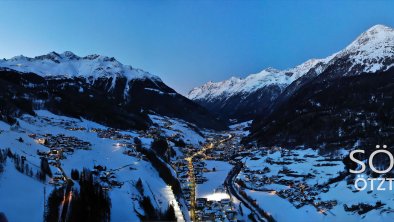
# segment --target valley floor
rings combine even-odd
[[[254,146],[244,147],[240,142],[241,138],[248,133],[244,129],[250,122],[232,126],[230,130],[225,132],[200,131],[194,126],[180,120],[154,115],[150,116],[155,124],[151,129],[145,132],[139,131],[121,131],[109,128],[90,121],[59,116],[46,111],[37,111],[37,116],[25,115],[18,119],[18,124],[12,126],[0,121],[0,149],[4,155],[0,156],[0,213],[4,213],[9,221],[43,221],[49,197],[54,189],[64,186],[72,180],[74,189],[79,189],[78,180],[72,178],[71,171],[88,169],[97,174],[97,180],[103,190],[108,191],[111,201],[111,221],[139,221],[146,213],[140,201],[147,196],[155,209],[164,213],[171,204],[179,221],[253,221],[304,221],[306,217],[311,221],[394,221],[394,195],[389,191],[356,191],[350,177],[346,173],[342,160],[347,151],[339,149],[336,153],[321,153],[317,150],[309,149],[288,149],[276,147],[266,148]],[[152,141],[158,136],[165,137],[174,152],[167,153],[162,157],[171,174],[179,180],[183,195],[177,195],[148,157],[138,149],[135,138],[139,139],[143,149],[150,150]],[[41,181],[37,176],[42,170],[42,158],[47,158],[53,176],[47,176]],[[67,211],[65,198],[59,209]],[[19,166],[22,161],[23,171]]]

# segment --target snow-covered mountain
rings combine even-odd
[[[124,77],[129,81],[133,79],[151,79],[155,81],[161,82],[160,78],[145,71],[128,65],[124,65],[118,61],[113,57],[109,57],[95,54],[82,57],[80,57],[69,51],[66,51],[60,54],[56,52],[51,52],[45,55],[37,56],[33,58],[22,56],[24,55],[16,56],[10,59],[0,60],[0,67],[12,69],[24,73],[34,73],[44,77],[64,77],[68,78],[75,77],[81,77],[86,78],[93,82],[99,78],[112,78],[111,90],[115,87],[117,77]]]
[[[384,141],[389,144],[394,133],[392,129],[394,104],[392,99],[394,78],[394,29],[381,25],[376,25],[364,32],[359,37],[343,50],[337,53],[325,64],[319,64],[312,68],[305,74],[290,84],[275,100],[265,112],[257,116],[252,125],[252,137],[264,143],[287,144],[335,144],[349,147],[356,143],[366,146]]]
[[[334,57],[339,58],[348,56],[352,63],[352,65],[347,74],[358,74],[362,72],[366,72],[371,73],[379,71],[384,71],[388,69],[393,66],[394,44],[394,29],[383,25],[375,25],[362,34],[354,41],[343,50]],[[362,67],[362,69],[357,69],[358,66]]]
[[[265,113],[280,94],[288,94],[294,92],[304,82],[309,79],[314,78],[326,70],[327,67],[335,68],[339,74],[345,76],[356,75],[365,72],[371,73],[388,70],[393,65],[394,39],[394,29],[381,25],[375,25],[362,34],[344,49],[334,54],[323,59],[311,59],[302,64],[290,69],[284,70],[278,70],[271,68],[265,69],[259,73],[250,75],[243,79],[234,77],[224,81],[215,83],[209,82],[190,91],[187,97],[217,113],[221,113],[224,117],[245,120],[245,118],[252,118],[257,114]],[[287,86],[294,85],[289,89]]]
[[[224,124],[204,108],[176,92],[157,77],[147,72],[124,65],[113,58],[96,55],[80,57],[70,52],[60,54],[53,52],[48,54],[31,58],[20,56],[0,61],[0,197],[0,221],[93,221],[126,221],[155,220],[166,218],[172,221],[190,221],[186,202],[181,192],[181,185],[173,168],[168,164],[170,160],[184,159],[184,147],[198,147],[205,142],[205,128],[226,128]],[[170,147],[172,154],[165,159],[162,154],[149,147],[161,138]],[[24,204],[19,211],[14,211],[22,201]],[[92,214],[85,213],[84,208]]]
[[[284,88],[288,85],[293,81],[304,74],[308,71],[318,63],[325,60],[312,59],[294,68],[286,70],[279,70],[272,68],[267,68],[256,74],[252,74],[244,78],[231,77],[230,79],[224,81],[218,82],[209,82],[199,87],[194,88],[189,92],[188,97],[193,100],[197,100],[201,99],[208,100],[213,100],[219,97],[223,96],[228,97],[233,96],[239,94],[246,94],[254,92],[264,87],[272,85],[276,85],[280,87],[280,88]]]
[[[118,61],[114,57],[110,57],[94,54],[83,57],[78,56],[68,50],[60,54],[56,52],[51,52],[45,55],[37,56],[33,58],[22,56],[24,55],[16,56],[10,59],[0,60],[0,67],[5,67],[22,72],[29,73],[27,72],[35,73],[44,77],[49,76],[83,77],[92,77],[96,78],[103,77],[116,77],[121,76],[129,79],[140,78],[151,78],[161,82],[159,77],[142,70],[128,65],[124,65]]]
[[[184,97],[168,86],[158,77],[147,72],[121,63],[114,58],[98,55],[91,55],[80,57],[68,51],[60,54],[55,52],[33,58],[19,56],[8,59],[0,60],[0,85],[2,86],[0,99],[3,103],[9,105],[0,108],[3,111],[0,116],[3,119],[9,119],[10,115],[33,112],[35,104],[39,103],[40,109],[48,109],[58,114],[69,115],[77,117],[82,117],[119,128],[146,128],[150,121],[146,113],[152,111],[159,114],[184,119],[204,128],[221,128],[225,125],[211,115],[206,109]],[[17,99],[22,105],[14,104]]]
[[[325,64],[329,59],[311,59],[300,65],[288,70],[279,70],[272,68],[267,68],[256,74],[250,75],[243,79],[234,77],[224,81],[215,83],[209,82],[200,87],[197,87],[190,91],[187,97],[205,107],[215,113],[219,114],[226,119],[233,119],[239,121],[245,121],[251,119],[259,113],[264,113],[269,106],[283,91],[284,89],[296,79],[308,72],[310,69],[318,64]]]

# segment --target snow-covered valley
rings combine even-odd
[[[249,122],[231,126],[229,131],[219,132],[204,130],[200,131],[193,125],[180,120],[157,115],[149,115],[155,123],[149,131],[123,131],[109,128],[91,121],[56,115],[44,110],[38,110],[36,116],[24,115],[18,118],[17,124],[9,125],[0,121],[0,137],[3,162],[0,175],[0,211],[11,221],[42,221],[48,211],[49,198],[54,190],[67,186],[71,180],[75,190],[81,189],[78,180],[72,178],[74,169],[82,172],[84,168],[96,173],[96,180],[109,195],[111,206],[110,221],[140,221],[146,213],[141,201],[147,196],[155,210],[166,212],[169,206],[173,206],[175,218],[179,221],[205,221],[213,219],[224,221],[272,221],[305,221],[305,216],[315,221],[386,221],[394,218],[391,207],[394,203],[394,196],[388,191],[366,191],[355,192],[348,176],[338,179],[346,171],[342,162],[347,150],[339,150],[334,153],[320,153],[316,150],[302,148],[288,149],[277,147],[246,147],[240,143],[241,138],[246,135]],[[141,142],[142,148],[148,150],[154,149],[152,143],[158,135],[167,139],[171,152],[166,151],[160,161],[169,161],[167,166],[180,183],[182,191],[181,195],[164,179],[147,154],[137,148],[136,140]],[[38,179],[43,157],[48,159],[52,176],[46,176],[44,180]],[[72,203],[73,195],[65,196],[59,208],[60,212],[70,210],[65,203]],[[373,206],[378,203],[376,207],[364,212],[355,208],[359,203]],[[23,161],[25,170],[18,169],[17,161]]]
[[[42,221],[44,213],[44,201],[55,187],[63,186],[66,180],[56,178],[57,175],[62,175],[60,169],[65,172],[67,177],[71,177],[70,173],[74,168],[80,171],[84,168],[92,170],[102,167],[106,170],[97,171],[101,174],[109,174],[108,178],[100,177],[99,181],[105,189],[109,192],[112,206],[111,215],[111,221],[139,221],[138,213],[145,214],[138,203],[142,196],[136,188],[136,184],[139,179],[143,182],[144,194],[150,198],[155,208],[165,211],[171,203],[176,210],[176,214],[180,219],[183,217],[176,199],[170,187],[165,183],[151,163],[142,155],[133,150],[129,141],[135,138],[140,138],[143,147],[149,148],[153,139],[147,135],[143,136],[137,132],[112,131],[108,128],[90,121],[58,116],[46,111],[37,111],[37,116],[24,115],[18,121],[18,125],[11,126],[1,121],[0,149],[8,149],[12,154],[21,156],[26,164],[34,174],[40,170],[40,158],[44,157],[49,158],[50,168],[54,176],[52,178],[48,177],[43,181],[39,181],[34,175],[27,175],[16,170],[10,157],[4,163],[4,168],[0,176],[0,211],[4,213],[10,221]],[[61,154],[54,151],[69,144],[75,148]],[[90,147],[82,149],[77,148],[79,143],[88,142]],[[56,140],[56,147],[49,148],[44,145],[52,142],[49,140]],[[74,179],[75,184],[79,183]],[[44,137],[47,141],[43,142]],[[133,152],[125,152],[129,150]]]

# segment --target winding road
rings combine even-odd
[[[236,177],[242,168],[241,164],[237,164],[229,173],[226,179],[224,184],[227,189],[230,193],[230,194],[240,201],[256,215],[255,219],[260,222],[265,222],[269,221],[265,219],[265,216],[260,213],[260,209],[257,208],[252,205],[252,203],[251,203],[239,194],[238,190],[234,187],[234,181]]]

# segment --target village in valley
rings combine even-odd
[[[347,175],[343,161],[346,152],[340,151],[324,154],[315,149],[305,148],[289,149],[278,147],[259,147],[253,144],[243,145],[240,141],[246,132],[244,128],[248,126],[249,122],[232,126],[231,130],[219,133],[208,131],[200,131],[194,126],[181,121],[155,115],[151,116],[155,123],[148,131],[123,131],[94,124],[82,124],[77,119],[59,117],[43,112],[41,116],[33,117],[25,114],[12,129],[18,137],[11,144],[26,146],[21,153],[21,159],[33,167],[39,164],[31,158],[35,156],[49,165],[53,173],[47,181],[50,186],[59,187],[68,187],[77,182],[78,171],[82,167],[74,164],[84,158],[84,167],[89,167],[99,183],[102,190],[115,194],[125,192],[137,203],[149,192],[154,202],[163,209],[170,204],[174,206],[179,221],[276,221],[281,214],[277,211],[277,207],[282,206],[295,214],[296,218],[306,212],[317,221],[338,215],[355,218],[357,213],[365,214],[376,209],[387,215],[390,211],[388,200],[379,200],[379,194],[356,192],[352,184],[344,179]],[[141,165],[152,169],[151,163],[156,161],[162,162],[160,167],[168,167],[170,174],[174,174],[180,186],[181,195],[177,195],[174,189],[165,181],[162,194],[156,195],[153,187],[146,181],[137,186],[137,180],[148,179],[139,173]],[[149,149],[155,149],[152,144],[159,138],[164,138],[169,148],[161,152],[161,160],[153,160]],[[336,194],[339,190],[349,196],[358,196],[360,201],[344,206]],[[100,155],[106,155],[110,153],[120,153],[116,162],[110,159],[99,160]],[[30,130],[50,125],[53,130]],[[137,212],[143,212],[142,208],[133,203],[133,209]],[[132,194],[129,190],[131,186],[140,191]],[[376,205],[366,204],[372,198]],[[130,178],[129,173],[136,174],[135,178]],[[31,147],[38,147],[34,152]],[[141,193],[141,186],[146,190]],[[1,136],[6,132],[3,128]],[[170,195],[171,201],[167,200]],[[80,156],[82,151],[84,156]]]

